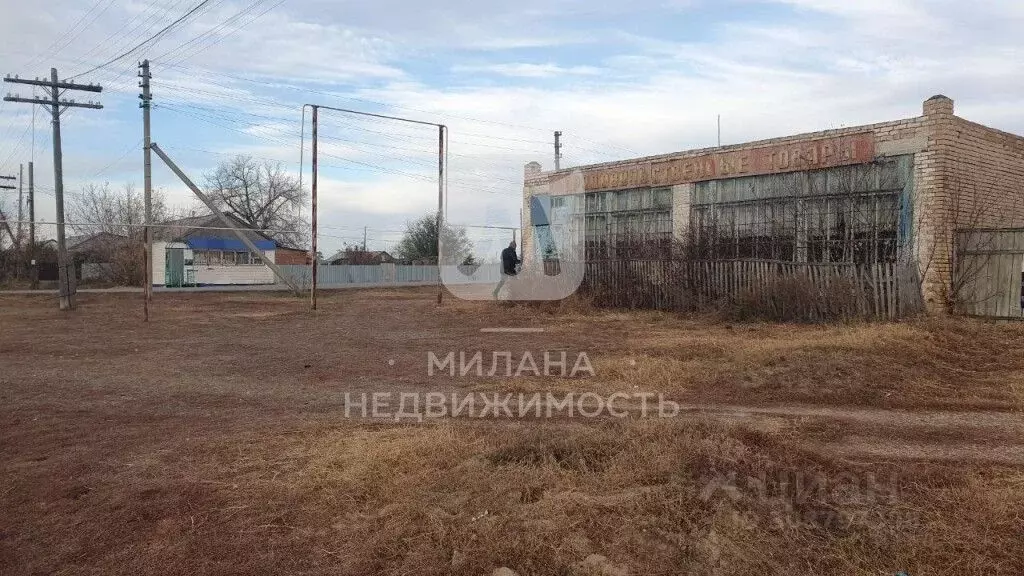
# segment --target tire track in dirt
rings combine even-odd
[[[748,422],[755,427],[773,431],[807,422],[812,428],[825,426],[830,434],[840,437],[817,442],[812,432],[804,443],[808,448],[843,457],[890,458],[912,460],[966,461],[1024,466],[1024,416],[1010,412],[950,411],[919,411],[791,405],[767,407],[750,407],[738,405],[681,405],[681,413],[731,422]]]

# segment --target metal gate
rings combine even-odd
[[[1022,283],[1024,279],[1024,229],[976,229],[958,231],[956,237],[956,258],[953,281],[954,297],[964,313],[971,315],[1012,319],[1022,319]]]
[[[170,287],[181,287],[184,283],[184,249],[178,248],[166,248],[165,273],[165,286]]]

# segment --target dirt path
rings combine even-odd
[[[751,407],[735,405],[688,405],[682,407],[681,413],[732,422],[747,422],[758,428],[777,431],[791,426],[799,431],[808,430],[806,446],[843,457],[857,457],[984,462],[1024,466],[1024,416],[1018,413],[966,411],[918,411],[789,405],[769,407]]]

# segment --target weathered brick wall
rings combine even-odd
[[[948,177],[949,185],[962,196],[957,205],[960,221],[984,227],[1024,227],[1024,138],[959,118],[955,118],[952,128],[954,135],[950,158],[947,163],[950,173]]]
[[[929,145],[915,158],[915,172],[917,201],[915,205],[918,253],[924,277],[924,295],[930,311],[940,311],[958,296],[951,289],[955,284],[952,274],[954,249],[954,230],[962,228],[995,228],[1024,226],[1024,138],[977,124],[955,116],[953,101],[943,96],[936,96],[925,102],[925,121]]]
[[[306,265],[308,262],[308,253],[305,251],[279,247],[276,251],[276,258],[275,263],[283,265]]]

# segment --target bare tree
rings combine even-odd
[[[78,234],[94,234],[103,232],[111,235],[125,237],[141,237],[145,220],[145,209],[144,194],[131,183],[124,184],[120,190],[113,190],[107,182],[102,185],[89,184],[76,194],[69,195],[67,203],[68,219],[71,223],[70,227]],[[171,214],[162,191],[155,189],[152,193],[152,211],[154,224],[170,219]]]
[[[90,265],[91,272],[96,279],[120,285],[137,285],[143,282],[145,271],[144,235],[145,211],[144,194],[131,183],[126,183],[119,189],[112,189],[108,182],[102,185],[88,184],[76,194],[68,195],[67,207],[69,226],[76,234],[84,237],[78,248],[72,247],[74,258],[80,263]],[[155,189],[152,194],[152,214],[154,223],[166,221],[172,217],[171,211],[167,206],[163,192]]]
[[[212,172],[205,176],[207,192],[216,205],[256,229],[282,243],[301,247],[307,245],[309,223],[300,216],[300,210],[306,200],[306,194],[296,178],[284,170],[280,163],[258,162],[249,156],[238,156],[222,163]]]
[[[10,218],[5,210],[6,206],[5,198],[0,197],[0,249],[4,249],[4,242],[9,239],[12,243],[12,247],[16,242],[16,236],[14,236],[9,225],[9,220]]]

